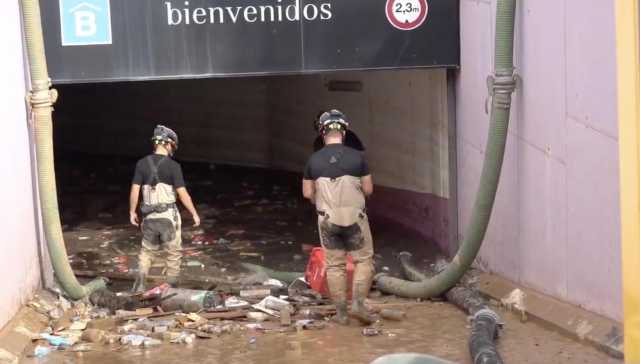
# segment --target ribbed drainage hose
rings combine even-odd
[[[500,324],[501,320],[498,314],[489,307],[484,300],[476,290],[463,286],[456,286],[446,292],[445,296],[449,302],[455,305],[470,315],[472,319],[471,332],[469,342],[469,351],[474,364],[502,364],[504,363],[496,347],[495,340],[499,337]],[[420,272],[411,265],[411,254],[403,251],[399,256],[404,275],[410,280],[419,282],[428,279],[427,276]]]
[[[72,299],[81,299],[97,289],[105,287],[105,281],[101,279],[94,280],[85,286],[79,284],[70,266],[63,237],[58,206],[54,164],[52,128],[52,107],[57,98],[57,92],[49,89],[51,85],[48,75],[45,54],[39,4],[38,0],[22,0],[22,10],[25,40],[28,56],[32,90],[27,98],[30,103],[36,140],[38,183],[45,237],[56,277],[64,290]]]
[[[458,252],[446,269],[428,280],[419,282],[412,282],[387,276],[382,274],[376,277],[376,286],[381,291],[404,297],[417,298],[426,298],[439,296],[458,283],[475,259],[482,244],[490,218],[496,194],[502,166],[507,136],[511,103],[511,95],[515,88],[515,79],[513,65],[513,49],[515,9],[516,5],[515,0],[497,0],[495,62],[495,78],[490,78],[490,91],[493,97],[489,133],[479,188],[473,209],[471,221]]]

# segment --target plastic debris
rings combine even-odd
[[[140,346],[143,344],[146,339],[148,339],[147,337],[140,335],[124,335],[120,340],[121,344],[126,345],[130,345],[135,347]]]
[[[246,316],[249,320],[259,322],[263,322],[267,320],[269,316],[265,313],[261,312],[248,312]]]
[[[231,296],[226,299],[225,303],[225,307],[230,308],[240,308],[249,306],[249,303],[234,296]]]
[[[41,334],[40,338],[48,341],[50,345],[55,346],[69,346],[73,345],[73,341],[71,339],[64,337],[60,336],[56,336],[49,334]]]
[[[178,337],[170,341],[171,343],[184,344],[190,344],[194,342],[196,337],[195,334],[185,333],[187,332],[181,332]]]
[[[269,288],[256,288],[252,289],[245,289],[240,291],[240,297],[245,298],[262,299],[266,297],[271,295],[271,289]]]
[[[250,323],[245,325],[246,328],[252,330],[264,330],[264,328],[261,324],[257,323]]]
[[[254,308],[261,311],[276,317],[280,317],[280,311],[286,307],[290,308],[289,302],[273,296],[269,296],[264,298],[261,302],[252,306]]]
[[[186,265],[189,267],[198,267],[204,270],[205,266],[202,262],[195,260],[191,260],[193,261],[187,261]]]
[[[369,337],[374,336],[378,336],[382,334],[381,330],[378,329],[373,327],[364,327],[362,331],[362,335],[365,336]]]
[[[38,358],[41,358],[51,353],[51,348],[46,346],[37,345],[34,350],[34,356]]]
[[[264,282],[263,281],[263,285],[268,286],[280,287],[284,287],[286,285],[280,281],[276,279],[269,279]]]
[[[153,288],[145,292],[142,296],[144,299],[148,299],[153,297],[162,296],[167,290],[171,288],[171,287],[168,283],[164,283],[161,285]]]
[[[157,346],[162,344],[162,341],[157,339],[152,338],[148,338],[143,341],[143,345],[144,347],[148,347]]]

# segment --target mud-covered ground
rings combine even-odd
[[[314,208],[300,198],[300,175],[263,169],[197,164],[183,164],[185,177],[204,224],[196,229],[189,227],[192,220],[184,213],[183,246],[184,250],[183,277],[209,277],[236,282],[248,274],[238,263],[248,262],[288,271],[304,271],[310,248],[318,245]],[[457,362],[470,363],[467,345],[469,327],[466,315],[452,305],[441,302],[421,302],[399,300],[401,304],[412,304],[407,309],[408,318],[401,322],[383,322],[381,336],[363,337],[360,326],[341,327],[330,324],[325,329],[282,333],[265,333],[249,330],[205,340],[197,340],[192,344],[169,344],[148,348],[108,348],[81,353],[55,352],[41,359],[25,358],[26,363],[167,363],[180,362],[235,363],[367,363],[381,355],[399,352],[427,353]],[[135,160],[67,155],[57,160],[59,188],[66,242],[74,269],[86,273],[132,275],[136,273],[136,258],[141,233],[128,224],[128,190]],[[521,323],[516,316],[500,311],[506,323],[498,347],[506,363],[621,363],[587,346],[532,323]],[[414,262],[425,269],[440,254],[432,243],[391,226],[373,223],[377,269],[398,273],[395,254],[406,249],[414,254]],[[121,279],[112,287],[125,289],[131,283]],[[398,302],[396,298],[382,297],[375,300]],[[162,268],[159,263],[151,273],[162,274]]]

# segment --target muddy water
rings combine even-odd
[[[302,245],[318,246],[314,208],[299,197],[299,175],[266,170],[191,164],[183,164],[185,176],[203,219],[203,228],[193,229],[188,227],[189,219],[184,213],[184,275],[208,275],[227,278],[231,281],[247,273],[237,263],[245,262],[263,264],[277,269],[303,271],[308,255]],[[161,363],[192,362],[242,364],[259,363],[367,363],[384,354],[403,352],[427,353],[456,362],[470,363],[467,344],[469,330],[466,316],[450,304],[426,302],[409,309],[407,320],[397,323],[385,321],[382,336],[364,337],[359,327],[329,327],[322,330],[287,333],[271,333],[245,332],[208,340],[198,340],[192,345],[171,344],[147,349],[109,348],[105,350],[81,353],[54,353],[42,359],[24,359],[25,363]],[[65,237],[74,268],[102,272],[117,271],[133,275],[136,271],[140,233],[128,223],[128,190],[134,161],[75,157],[58,161],[58,170]],[[504,313],[506,325],[498,346],[507,363],[620,363],[589,347],[531,323],[522,323],[508,313]],[[414,262],[424,268],[438,256],[435,244],[387,225],[378,225],[373,221],[377,268],[397,272],[394,254],[404,250],[414,252]],[[199,244],[194,237],[200,236],[212,244]]]
[[[102,351],[79,353],[54,353],[43,359],[25,359],[24,363],[156,363],[223,363],[227,364],[298,363],[368,363],[380,356],[391,353],[406,352],[425,353],[460,363],[471,363],[467,348],[468,331],[466,316],[451,305],[443,303],[424,303],[408,310],[408,319],[403,322],[386,322],[382,328],[383,335],[375,337],[363,337],[358,326],[346,327],[330,326],[323,330],[281,334],[262,334],[254,332],[247,332],[206,340],[200,340],[191,345],[169,344],[156,348],[119,350],[115,348]],[[622,363],[595,350],[531,323],[520,323],[515,316],[505,312],[504,316],[506,324],[498,347],[506,363],[544,363],[591,364]],[[256,338],[255,344],[250,343],[251,336]]]

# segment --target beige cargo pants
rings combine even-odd
[[[141,228],[143,236],[141,249],[139,255],[139,273],[147,275],[154,259],[162,249],[167,255],[165,262],[166,275],[170,277],[177,277],[180,272],[182,253],[181,218],[178,210],[176,206],[159,213],[155,212],[148,215],[144,218]],[[144,200],[154,203],[169,203],[176,200],[171,194],[172,190],[167,187],[163,189],[159,189],[162,193],[156,192],[152,194],[145,189],[143,191]]]
[[[324,217],[319,215],[319,232],[321,243],[325,251],[325,261],[327,268],[327,280],[332,299],[336,302],[345,302],[347,298],[347,275],[346,270],[347,254],[351,255],[354,263],[354,273],[352,291],[352,298],[362,300],[367,297],[372,283],[374,272],[373,257],[374,253],[372,235],[370,229],[368,218],[365,213],[361,213],[357,222],[352,225],[345,227],[333,224]]]

